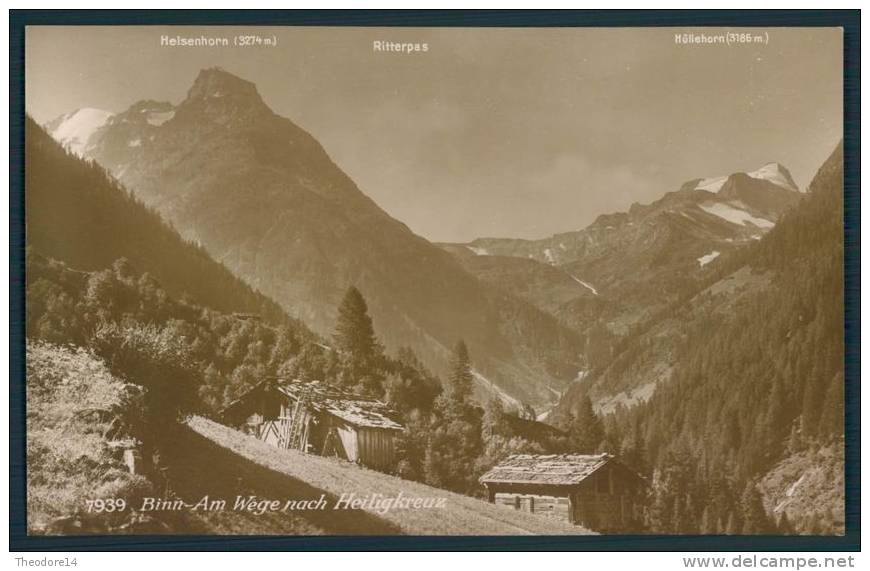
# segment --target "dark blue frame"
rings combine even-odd
[[[860,82],[860,10],[443,10],[294,10],[10,10],[10,534],[11,551],[96,551],[123,550],[146,551],[277,551],[290,550],[323,551],[373,550],[415,551],[422,550],[737,551],[860,551]],[[299,537],[231,536],[101,536],[27,537],[26,530],[25,402],[24,393],[25,368],[24,183],[24,28],[28,25],[268,25],[321,26],[610,27],[711,26],[756,27],[842,27],[844,31],[844,187],[846,392],[845,424],[846,444],[846,536],[578,536],[423,537],[413,536],[357,537],[353,536]]]

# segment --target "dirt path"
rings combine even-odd
[[[225,499],[229,505],[236,496],[253,494],[266,498],[284,500],[326,498],[327,508],[319,510],[256,514],[233,511],[194,513],[185,518],[183,531],[189,533],[370,535],[406,534],[417,535],[547,535],[590,534],[588,530],[541,516],[515,511],[476,499],[404,480],[342,461],[277,449],[242,433],[203,418],[196,417],[178,431],[178,436],[166,450],[167,475],[173,490],[187,502],[196,502],[206,494],[215,499]],[[390,508],[372,503],[347,509],[334,509],[339,498],[351,496],[358,499],[385,498],[423,499],[429,503],[428,508]]]
[[[166,478],[173,495],[190,504],[195,504],[207,496],[209,500],[226,500],[227,508],[223,510],[185,510],[171,523],[174,533],[248,535],[309,535],[334,534],[345,535],[368,534],[386,535],[400,533],[397,527],[368,513],[340,512],[321,510],[305,510],[256,513],[252,511],[232,509],[237,496],[285,500],[289,498],[304,500],[317,500],[325,493],[301,481],[262,466],[218,445],[186,426],[179,426],[172,441],[164,443],[162,461],[167,467]]]

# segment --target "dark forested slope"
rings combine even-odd
[[[719,520],[725,528],[730,516],[740,530],[742,512],[733,506],[742,490],[791,454],[841,442],[844,429],[843,183],[842,144],[818,171],[805,197],[761,240],[723,264],[757,280],[736,297],[721,281],[698,292],[682,309],[666,315],[623,347],[611,365],[619,371],[601,371],[565,395],[557,412],[564,415],[578,407],[587,391],[606,378],[611,384],[644,370],[641,360],[658,361],[670,373],[646,402],[627,410],[619,407],[609,421],[611,439],[655,469],[660,478],[657,494],[662,492],[668,474],[674,478],[666,495],[655,498],[660,501],[654,527],[668,531],[681,531],[675,522],[700,522],[706,508],[711,531]],[[827,526],[836,530],[842,523],[842,501],[838,515],[829,516]],[[817,525],[811,510],[801,524],[807,531]],[[670,336],[657,327],[670,319]],[[678,477],[674,476],[675,466],[685,466]],[[730,489],[731,502],[726,501],[723,489]]]
[[[190,295],[202,304],[224,312],[255,313],[272,322],[283,322],[289,320],[277,304],[254,290],[209,256],[202,248],[183,240],[175,230],[131,195],[95,163],[84,161],[65,150],[29,117],[26,122],[25,142],[26,244],[41,254],[63,261],[80,270],[99,270],[107,267],[123,256],[138,270],[151,274],[174,296]]]

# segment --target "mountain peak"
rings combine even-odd
[[[84,155],[89,139],[97,130],[104,126],[109,119],[113,116],[112,112],[100,109],[84,107],[60,116],[46,124],[45,127],[52,137],[77,155]]]
[[[791,174],[787,168],[778,162],[770,162],[755,171],[747,173],[750,177],[765,180],[787,189],[799,192],[799,189],[793,179]]]
[[[690,187],[696,190],[703,190],[715,193],[721,190],[728,180],[738,175],[744,175],[754,179],[767,181],[775,185],[790,191],[798,192],[800,191],[787,168],[778,162],[771,162],[764,165],[758,169],[750,172],[740,173],[735,173],[729,176],[722,176],[693,180],[683,185],[683,189],[687,189]]]
[[[254,83],[243,79],[218,67],[202,69],[188,92],[186,102],[197,100],[227,98],[236,99],[250,99],[258,102],[262,101]]]

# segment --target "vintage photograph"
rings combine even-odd
[[[844,36],[836,27],[542,27],[30,26],[24,37],[24,150],[26,345],[26,526],[28,535],[508,536],[525,535],[841,536],[846,533],[844,273]]]

